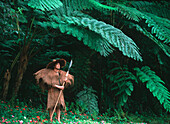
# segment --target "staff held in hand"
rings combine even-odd
[[[69,75],[69,71],[72,65],[72,59],[71,61],[67,72],[59,69],[62,68],[66,65],[66,60],[62,59],[56,59],[58,60],[54,60],[47,65],[46,68],[42,69],[38,71],[34,74],[37,81],[37,83],[43,90],[46,89],[48,90],[47,108],[47,109],[49,112],[50,119],[52,122],[52,118],[55,111],[56,111],[57,117],[58,122],[60,122],[60,112],[61,110],[65,111],[66,108],[64,99],[64,95],[62,91],[63,89],[69,85],[75,84],[74,83],[74,76],[70,74]]]

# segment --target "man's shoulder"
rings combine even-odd
[[[65,74],[67,72],[63,70],[60,70],[60,74],[61,73]]]

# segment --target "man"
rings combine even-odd
[[[48,90],[47,109],[49,112],[50,119],[52,122],[52,113],[57,100],[59,95],[60,90],[64,90],[64,88],[69,86],[70,85],[74,84],[74,76],[69,74],[66,78],[66,72],[62,70],[59,69],[62,68],[66,65],[66,60],[62,59],[56,59],[58,60],[54,60],[47,65],[46,68],[42,69],[35,73],[34,74],[37,81],[37,82],[43,90],[46,89]],[[57,119],[60,124],[60,114],[61,110],[65,110],[66,108],[64,100],[64,96],[63,92],[62,92],[58,103],[55,112],[56,110],[57,118]],[[64,84],[66,85],[62,86],[64,82],[66,83]]]

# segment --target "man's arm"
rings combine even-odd
[[[53,86],[61,90],[64,90],[64,86],[56,85]],[[67,76],[64,80],[65,83],[67,80]]]
[[[56,85],[53,86],[61,90],[64,90],[64,86]]]

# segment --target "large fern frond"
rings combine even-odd
[[[37,23],[42,26],[47,27],[49,26],[50,27],[52,26],[54,28],[59,28],[62,33],[67,33],[65,34],[71,35],[75,37],[79,40],[81,41],[82,40],[84,44],[90,47],[90,48],[95,50],[101,54],[101,55],[106,56],[110,54],[113,50],[113,49],[109,43],[108,43],[106,39],[102,38],[100,35],[86,29],[79,26],[77,26],[66,24],[58,24],[53,22],[53,23],[46,22],[40,23],[41,22]]]
[[[136,21],[144,20],[148,27],[151,27],[151,34],[152,34],[156,35],[154,36],[161,40],[165,42],[164,43],[169,45],[170,43],[170,21],[168,19],[164,18],[163,18],[157,13],[158,9],[157,11],[151,11],[152,9],[149,5],[151,5],[151,2],[150,4],[147,2],[139,2],[139,4],[135,4],[131,7],[129,7],[125,5],[121,4],[117,4],[113,2],[111,2],[110,5],[119,7],[118,8],[118,11],[125,17],[128,19],[132,19]],[[140,6],[144,7],[144,5],[146,5],[145,7],[145,11],[143,11],[144,9],[141,9]],[[148,11],[147,8],[147,4],[148,6]],[[157,4],[156,4],[157,6],[159,5]],[[133,3],[132,1],[131,3]],[[150,14],[150,10],[151,12]],[[134,8],[135,7],[137,8]]]
[[[139,79],[142,83],[146,83],[146,86],[152,93],[155,98],[156,96],[159,101],[167,111],[170,111],[170,92],[169,94],[168,89],[162,84],[165,84],[165,82],[161,80],[159,76],[156,75],[154,71],[150,70],[151,69],[147,66],[143,66],[145,67],[140,68],[142,69],[136,68],[133,69],[136,71],[136,74]]]
[[[137,9],[143,13],[142,15],[142,19],[144,19],[146,24],[149,26],[147,27],[151,27],[151,34],[153,34],[160,40],[164,41],[164,43],[170,45],[170,23],[169,19],[170,15],[170,9],[169,11],[168,6],[166,7],[160,4],[152,2],[140,1],[131,1],[130,4]]]
[[[169,58],[170,56],[170,47],[167,45],[161,42],[157,39],[149,32],[144,28],[144,29],[138,25],[136,24],[131,24],[133,23],[129,24],[134,27],[139,31],[145,35],[157,44],[164,52]]]
[[[43,11],[48,10],[46,11],[50,11],[60,7],[64,5],[63,4],[60,0],[30,0],[28,4],[30,7],[42,10]]]
[[[142,13],[135,8],[131,7],[128,7],[122,4],[118,4],[114,3],[113,5],[117,7],[119,9],[117,11],[122,14],[122,15],[128,19],[130,19],[138,22],[143,18],[141,18],[143,14],[144,13]]]
[[[124,55],[132,58],[136,60],[138,60],[142,61],[142,59],[138,50],[138,48],[136,44],[134,43],[132,39],[127,36],[120,30],[116,28],[111,25],[104,23],[104,22],[93,19],[85,18],[77,18],[73,17],[66,20],[72,20],[74,25],[76,24],[82,26],[86,27],[90,30],[100,35],[105,39],[107,40],[109,44],[113,45],[113,46],[118,48],[119,50],[123,52]]]
[[[62,6],[63,6],[63,4],[70,8],[71,11],[80,10],[92,9],[96,9],[102,12],[103,10],[107,11],[108,10],[114,10],[114,11],[118,9],[116,8],[104,5],[94,0],[62,0],[62,2],[59,0],[30,0],[28,4],[30,6],[33,8],[39,9],[44,11],[46,10],[48,11],[53,10]]]
[[[99,52],[103,55],[105,56],[108,55],[113,51],[113,46],[118,48],[119,50],[123,52],[123,55],[133,58],[133,59],[142,61],[142,57],[141,57],[137,46],[132,39],[127,36],[120,30],[116,28],[111,25],[105,23],[94,19],[85,17],[85,13],[81,18],[79,14],[76,17],[75,11],[70,11],[70,7],[64,6],[56,10],[56,14],[57,16],[54,15],[50,16],[51,20],[56,21],[54,22],[59,23],[58,27],[62,33],[65,33],[73,35],[73,36],[78,38],[79,40],[83,40],[84,43],[93,49],[94,49]],[[87,41],[90,39],[92,41]]]
[[[116,67],[110,70],[106,77],[112,82],[113,82],[111,86],[112,87],[111,89],[112,91],[116,91],[116,96],[119,96],[119,103],[117,104],[119,109],[120,108],[122,107],[120,106],[124,106],[124,105],[127,101],[129,95],[130,97],[133,90],[133,82],[137,82],[137,80],[135,76],[130,72],[130,70],[129,72],[127,67],[123,67],[123,69],[118,62],[112,61],[114,64],[118,64],[118,67]]]
[[[96,93],[95,89],[94,91],[92,87],[90,87],[84,86],[84,89],[77,94],[78,100],[77,98],[77,103],[78,101],[79,105],[85,105],[87,109],[86,112],[87,113],[91,114],[95,114],[95,115],[99,113],[98,103],[97,99],[99,98],[94,94]]]
[[[170,21],[168,19],[162,18],[152,14],[146,13],[146,15],[142,17],[147,21],[144,22],[148,24],[148,27],[151,27],[151,32],[153,35],[154,33],[156,37],[161,40],[165,42],[163,43],[170,45]]]
[[[166,4],[163,5],[163,4],[156,2],[152,1],[154,2],[140,1],[130,1],[130,2],[129,4],[129,0],[127,3],[139,10],[143,12],[145,12],[157,15],[157,16],[165,18],[170,19],[170,11],[168,7],[169,7],[169,3],[167,1]]]
[[[112,11],[117,11],[117,8],[115,7],[113,7],[101,4],[101,3],[95,0],[63,0],[63,3],[67,6],[71,8],[73,9],[71,10],[84,10],[89,9],[87,10],[95,9],[103,13],[103,12]]]
[[[108,41],[107,46],[106,48],[111,48],[110,45],[114,45],[112,46],[116,47],[121,51],[122,51],[124,55],[132,58],[136,60],[138,60],[142,61],[142,59],[138,50],[138,48],[131,38],[130,38],[127,36],[120,30],[112,26],[101,21],[95,20],[96,19],[83,18],[69,17],[65,17],[65,22],[69,24],[75,25],[82,27],[88,28],[91,31],[96,32],[94,33],[98,34],[104,38],[107,43]],[[110,50],[112,49],[108,49]]]

